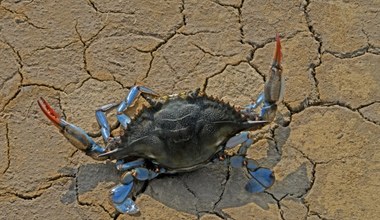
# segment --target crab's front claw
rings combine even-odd
[[[89,155],[96,159],[107,159],[105,158],[99,158],[98,155],[105,152],[104,148],[101,147],[94,142],[92,138],[88,136],[86,132],[82,129],[76,126],[65,121],[64,119],[60,118],[59,114],[55,112],[55,111],[43,98],[39,98],[41,99],[37,101],[39,106],[43,112],[53,123],[66,138],[67,138],[69,142],[77,148],[85,152]]]
[[[263,106],[261,110],[260,117],[264,120],[271,121],[274,119],[277,108],[277,104],[282,101],[283,98],[285,85],[284,84],[284,78],[282,72],[282,68],[281,64],[282,56],[280,38],[278,34],[276,36],[276,46],[273,61],[270,70],[270,74],[269,78],[265,84],[263,96]]]

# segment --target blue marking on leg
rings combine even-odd
[[[113,188],[110,193],[110,199],[118,212],[123,213],[134,214],[140,211],[139,210],[134,201],[129,196],[132,190],[134,183],[134,179],[138,180],[143,181],[154,178],[161,173],[165,171],[164,169],[155,169],[158,171],[149,170],[146,168],[140,166],[144,165],[145,161],[143,158],[141,158],[134,161],[124,163],[124,160],[117,160],[116,165],[117,169],[122,171],[129,170],[125,172],[121,175],[120,182],[122,183],[118,185]]]
[[[119,204],[126,200],[126,199],[131,191],[133,186],[133,181],[132,181],[128,184],[119,184],[112,189],[110,194],[110,198],[113,203],[117,203]]]
[[[135,178],[141,181],[144,181],[149,179],[149,171],[148,169],[139,167],[139,168],[134,169]]]
[[[118,204],[114,203],[114,205],[118,212],[122,213],[126,213],[131,215],[135,214],[139,212],[139,210],[136,204],[135,203],[131,198],[127,198],[126,200],[121,203]]]
[[[228,140],[225,146],[226,149],[232,148],[244,142],[249,139],[248,134],[248,132],[241,132],[241,133],[233,137]]]
[[[106,149],[98,145],[94,142],[94,143],[89,150],[86,151],[89,153],[93,153],[98,154],[98,155],[106,152]]]
[[[127,107],[127,103],[124,99],[120,104],[117,109],[117,112],[123,112],[128,106]]]
[[[124,171],[129,170],[134,168],[139,167],[143,165],[145,161],[143,158],[139,158],[141,159],[138,159],[134,161],[124,163],[123,161],[119,162],[116,164],[116,168],[120,171]]]
[[[156,96],[159,95],[152,90],[146,87],[140,86],[135,86],[131,88],[130,91],[126,97],[120,104],[117,109],[117,118],[121,125],[122,125],[125,129],[131,120],[130,117],[129,117],[123,113],[126,109],[130,107],[133,103],[139,96],[142,93],[148,94]]]
[[[100,111],[96,111],[95,113],[97,121],[100,126],[103,131],[104,129],[104,132],[108,132],[109,133],[105,135],[108,136],[109,136],[110,131],[110,127],[105,114],[103,113],[105,112]],[[107,140],[106,138],[105,140]],[[104,139],[104,136],[103,137]]]
[[[115,187],[111,190],[110,197],[111,200],[114,206],[117,210],[117,211],[121,213],[135,214],[140,211],[139,210],[138,208],[131,198],[128,198],[133,186],[133,181],[132,181],[128,184],[120,184]]]
[[[147,87],[143,86],[140,86],[138,87],[141,92],[147,94],[155,96],[159,96],[160,95],[151,89]]]
[[[123,127],[125,129],[127,126],[131,121],[130,117],[129,117],[126,115],[122,113],[123,114],[118,114],[117,117],[118,120]]]
[[[140,93],[139,87],[137,86],[133,86],[135,87],[132,87],[129,93],[126,98],[126,103],[127,107],[131,106],[132,104],[136,99]],[[125,110],[124,108],[123,111]]]
[[[258,97],[254,103],[246,106],[245,107],[244,111],[248,113],[257,108],[262,104],[265,99],[265,96],[263,92],[261,92]]]
[[[133,176],[131,171],[127,172],[125,172],[121,177],[120,183],[121,182],[123,184],[128,184],[134,180],[134,176]]]
[[[95,114],[97,122],[100,127],[101,134],[105,143],[108,143],[110,137],[111,129],[106,116],[105,112],[106,112],[114,108],[119,104],[116,103],[112,103],[103,106],[96,110]]]

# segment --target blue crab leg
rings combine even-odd
[[[226,149],[229,149],[234,147],[245,142],[248,138],[248,134],[250,133],[246,132],[241,132],[241,133],[229,139],[226,143]]]
[[[255,102],[252,104],[245,106],[245,109],[250,111],[255,109],[259,107],[264,101],[265,97],[264,98],[264,94],[265,93],[261,92]]]
[[[141,93],[150,95],[154,96],[158,96],[158,93],[157,93],[150,89],[146,87],[142,86],[133,86],[130,91],[128,95],[126,97],[120,104],[117,109],[117,118],[121,125],[125,128],[127,127],[127,124],[129,124],[131,120],[127,115],[123,113],[128,107],[130,107],[139,96]]]
[[[139,158],[141,159],[137,159],[137,160],[125,163],[124,164],[123,160],[118,160],[116,164],[116,169],[120,171],[125,171],[144,165],[145,161],[143,158]]]
[[[37,102],[39,106],[43,112],[53,123],[70,143],[78,149],[84,151],[88,155],[98,160],[103,160],[108,158],[104,157],[106,158],[99,157],[99,155],[105,153],[105,148],[102,147],[95,143],[95,141],[90,137],[87,134],[84,130],[74,125],[67,122],[59,116],[59,114],[55,112],[53,108],[41,97]]]
[[[269,78],[265,84],[264,90],[258,97],[255,103],[249,105],[244,108],[241,112],[250,116],[251,112],[255,109],[262,105],[261,110],[258,116],[260,120],[272,121],[274,119],[277,108],[277,104],[282,101],[284,94],[284,87],[285,89],[284,81],[284,77],[282,73],[282,69],[281,62],[282,59],[281,44],[279,35],[277,33],[276,38],[276,46],[273,60],[272,64],[270,68],[270,73]]]
[[[111,139],[110,137],[111,129],[109,124],[105,113],[112,109],[116,108],[117,106],[117,116],[116,116],[120,124],[125,128],[129,124],[131,120],[130,117],[123,113],[124,110],[131,106],[141,93],[157,96],[158,94],[156,93],[152,90],[143,86],[136,86],[132,87],[126,98],[120,103],[113,103],[105,105],[96,110],[96,113],[95,111],[97,121],[100,127],[100,130],[105,143],[107,144]]]
[[[97,109],[95,113],[98,124],[99,124],[101,133],[104,141],[107,144],[110,139],[110,137],[111,129],[107,119],[105,113],[119,105],[118,103],[113,103],[102,106],[98,109]]]
[[[247,150],[253,142],[249,137],[247,132],[242,132],[242,133],[233,137],[227,141],[226,147],[231,148],[233,144],[237,145],[241,144],[237,154],[233,156],[229,157],[229,161],[232,168],[240,168],[244,166],[246,167],[250,177],[250,179],[245,187],[246,190],[253,193],[262,192],[274,184],[275,178],[272,171],[267,168],[259,167],[256,161],[245,157]]]
[[[135,179],[141,181],[152,179],[162,172],[162,169],[157,172],[143,167],[136,167],[137,166],[142,165],[140,159],[134,161],[128,162],[121,164],[120,162],[119,166],[124,167],[134,167],[136,168],[130,170],[123,173],[120,181],[121,183],[114,187],[110,192],[110,199],[117,211],[121,213],[125,213],[133,215],[139,212],[138,208],[134,201],[129,197],[133,187]]]
[[[139,210],[135,203],[132,199],[128,197],[132,189],[133,185],[133,179],[130,183],[126,184],[119,184],[113,188],[110,192],[110,199],[112,202],[117,211],[121,213],[135,214],[139,212]]]

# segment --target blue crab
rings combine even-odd
[[[248,148],[253,142],[249,137],[248,131],[260,128],[274,120],[278,104],[282,99],[284,91],[284,81],[281,64],[282,57],[280,39],[277,34],[273,63],[270,68],[270,74],[263,91],[254,103],[239,109],[209,96],[198,90],[191,92],[161,97],[154,91],[144,86],[135,86],[131,88],[126,98],[119,103],[113,103],[100,107],[95,113],[106,147],[99,146],[83,129],[69,123],[59,116],[43,98],[37,102],[44,113],[68,140],[74,146],[97,160],[116,160],[116,167],[121,173],[120,183],[113,188],[110,193],[110,199],[117,211],[121,213],[135,214],[140,211],[130,195],[134,184],[138,181],[150,180],[161,174],[184,172],[194,170],[218,158],[226,160],[233,168],[246,167],[250,179],[245,187],[248,192],[262,192],[271,186],[275,180],[273,173],[270,169],[259,166],[254,160],[245,157]],[[116,108],[118,121],[122,127],[122,134],[118,137],[111,137],[111,129],[106,117],[106,113]],[[123,112],[132,105],[140,96],[146,99],[149,104],[132,118]],[[226,154],[225,150],[241,145],[239,149],[234,155]],[[256,112],[257,107],[261,110]]]

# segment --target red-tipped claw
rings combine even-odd
[[[63,136],[67,138],[70,143],[80,150],[84,151],[95,159],[106,159],[104,158],[99,158],[98,155],[105,152],[104,148],[101,147],[94,142],[87,134],[84,130],[76,126],[65,121],[64,119],[60,118],[59,114],[41,97],[37,102],[43,112],[53,123],[57,127],[58,127]]]
[[[276,45],[273,61],[273,65],[279,67],[281,63],[282,57],[281,46],[280,37],[278,33],[276,35]]]
[[[41,96],[39,101],[38,99],[37,102],[39,106],[43,112],[46,116],[48,118],[54,123],[54,125],[61,129],[62,128],[61,121],[59,114],[56,112],[55,111]]]
[[[282,72],[282,68],[281,63],[282,57],[281,44],[279,34],[276,34],[276,46],[272,65],[270,69],[269,78],[266,82],[264,89],[264,98],[263,102],[264,104],[261,111],[260,118],[264,120],[270,121],[274,119],[277,108],[277,104],[282,101],[284,94],[284,89],[285,87],[284,82],[284,78]]]

